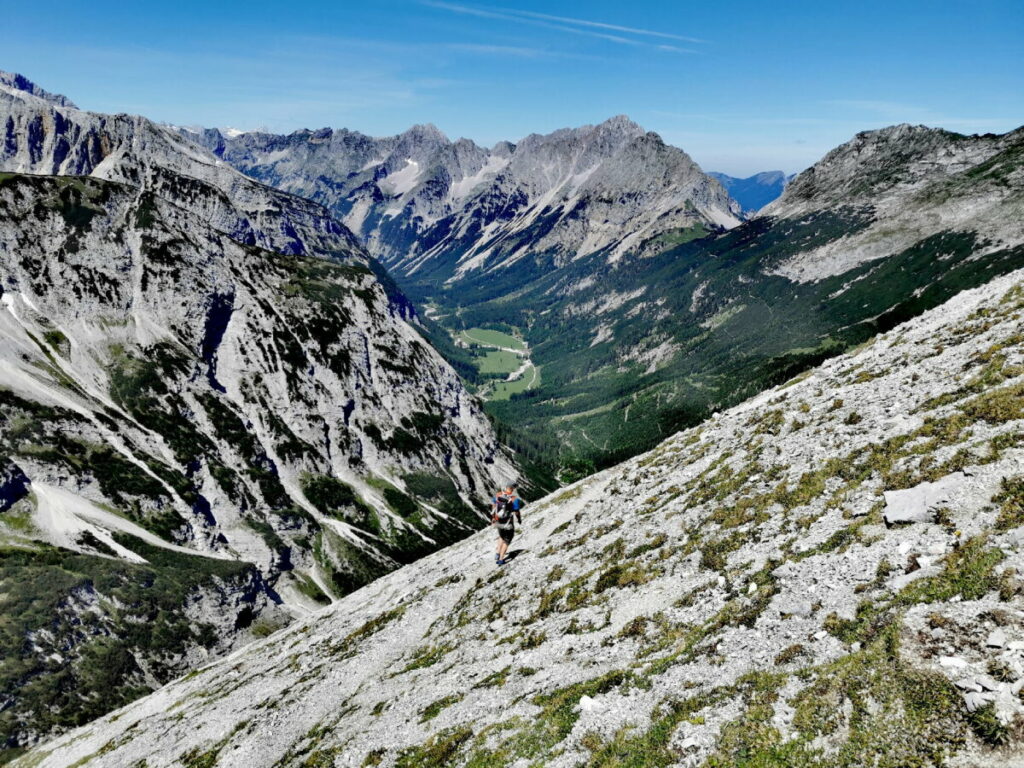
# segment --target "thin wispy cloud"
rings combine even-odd
[[[649,37],[677,40],[692,43],[703,43],[698,39],[680,35],[568,17],[557,16],[513,9],[480,7],[447,2],[443,0],[419,0],[424,6],[462,15],[524,24],[634,47],[641,47],[675,53],[693,54],[698,51],[688,48],[655,42],[642,38]]]
[[[697,44],[707,42],[701,39],[669,33],[592,21],[577,18],[563,17],[527,11],[507,9],[501,9],[506,12],[518,15],[588,27],[592,27],[637,35],[670,39]]]
[[[557,58],[586,58],[581,56],[570,54],[563,51],[557,51],[540,48],[476,43],[441,43],[438,47],[455,52],[473,54],[530,59]]]

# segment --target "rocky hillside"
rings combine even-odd
[[[253,178],[324,204],[341,217],[376,257],[398,276],[437,283],[470,275],[500,271],[513,264],[542,272],[596,252],[614,260],[660,237],[695,230],[716,231],[739,224],[739,206],[683,152],[621,115],[598,125],[528,136],[516,144],[502,142],[487,150],[464,138],[452,143],[434,125],[416,126],[397,137],[373,138],[345,130],[301,131],[285,136],[249,132],[229,137],[216,130],[182,132]]]
[[[305,613],[484,525],[481,498],[517,471],[480,408],[454,372],[420,336],[409,304],[343,227],[317,205],[255,183],[169,131],[138,117],[87,114],[27,87],[0,85],[0,126],[7,125],[0,161],[0,568],[4,599],[0,604],[0,740],[11,750],[123,704],[197,664]]]
[[[529,506],[512,564],[500,569],[493,564],[490,533],[482,533],[388,575],[321,612],[16,761],[17,766],[119,765],[175,766],[668,766],[1008,766],[1021,764],[1024,720],[1024,531],[1024,270],[969,291],[848,353],[666,441],[652,451]]]
[[[794,254],[773,267],[773,271],[799,282],[818,281],[888,257],[942,231],[974,233],[982,254],[1024,241],[1019,197],[1021,168],[1024,157],[1024,128],[1002,135],[966,136],[939,129],[903,124],[877,131],[865,132],[827,154],[820,162],[795,178],[781,198],[762,212],[776,219],[819,218],[823,212],[838,213],[858,222],[840,237]]]
[[[733,177],[722,173],[710,172],[709,175],[719,181],[730,195],[740,204],[744,211],[754,213],[779,197],[782,193],[786,185],[794,176],[787,176],[783,171],[766,171],[744,178]]]

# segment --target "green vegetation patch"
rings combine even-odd
[[[194,624],[185,611],[186,600],[199,588],[221,591],[218,582],[227,582],[229,589],[241,589],[256,576],[252,564],[183,554],[154,546],[119,533],[115,540],[147,559],[147,564],[137,564],[40,545],[39,549],[0,549],[0,583],[4,584],[5,603],[0,625],[0,691],[11,699],[0,714],[0,742],[10,745],[30,742],[32,734],[49,734],[89,722],[150,692],[149,674],[162,684],[182,673],[179,660],[190,648],[215,645],[218,639],[214,626]],[[65,607],[71,595],[102,595],[97,611],[71,612]],[[25,642],[29,635],[39,638],[40,649]],[[146,660],[145,674],[135,658]]]
[[[539,367],[531,364],[524,371],[521,376],[513,381],[503,381],[495,384],[489,399],[495,401],[508,400],[514,396],[538,388],[541,384],[541,375]]]
[[[300,481],[303,493],[312,504],[325,515],[344,520],[357,527],[376,533],[380,531],[380,525],[375,512],[362,500],[351,486],[334,476],[307,473],[303,475]]]
[[[461,701],[465,694],[453,694],[441,698],[433,702],[422,710],[420,714],[420,722],[426,722],[436,717],[445,709]]]
[[[464,330],[458,335],[466,344],[499,347],[504,347],[519,351],[525,350],[525,344],[519,339],[509,334],[497,330],[487,329],[477,327]]]

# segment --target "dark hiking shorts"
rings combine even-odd
[[[514,535],[514,529],[500,529],[499,527],[498,532],[499,536],[506,544],[510,544],[512,542]]]

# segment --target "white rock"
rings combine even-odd
[[[953,669],[964,669],[969,666],[967,661],[959,657],[947,656],[942,656],[938,661],[941,666]]]
[[[995,680],[991,677],[987,675],[978,675],[975,679],[978,684],[987,691],[997,691],[1000,687],[1000,683]]]
[[[989,647],[1001,648],[1005,646],[1007,642],[1006,634],[1001,628],[997,628],[989,634],[985,644]]]
[[[596,711],[603,708],[603,704],[597,700],[587,695],[583,695],[579,702],[579,707],[581,711],[588,712]]]
[[[963,695],[965,704],[969,712],[973,712],[994,701],[996,697],[993,693],[975,692],[968,692]]]
[[[909,489],[884,492],[886,507],[883,518],[888,526],[898,523],[924,523],[934,521],[936,510],[949,503],[951,493],[961,486],[966,479],[962,472],[955,472],[933,483],[926,482]]]

